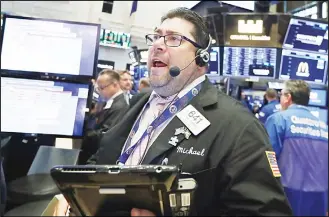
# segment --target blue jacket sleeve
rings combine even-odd
[[[277,113],[268,117],[265,123],[265,127],[269,135],[270,141],[272,145],[274,151],[275,151],[277,158],[279,158],[282,148],[284,138],[285,130],[284,131],[285,122],[284,118],[278,113]]]

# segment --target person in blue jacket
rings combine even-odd
[[[266,90],[265,99],[266,99],[268,103],[264,106],[261,109],[258,115],[259,120],[264,124],[269,116],[278,111],[281,109],[281,106],[279,101],[277,97],[277,91],[274,89],[270,88]]]
[[[266,121],[265,126],[269,135],[277,159],[279,172],[281,172],[281,180],[295,216],[326,216],[328,209],[328,125],[313,115],[307,107],[309,101],[310,89],[306,82],[299,80],[290,80],[285,83],[280,100],[283,111],[277,112],[270,116]]]

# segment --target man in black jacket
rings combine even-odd
[[[249,113],[240,103],[216,89],[205,76],[209,55],[208,51],[211,41],[206,25],[202,17],[190,10],[183,8],[179,8],[168,12],[163,18],[160,26],[156,28],[155,32],[146,36],[149,47],[148,65],[153,92],[144,94],[130,109],[120,122],[103,136],[99,151],[89,160],[89,164],[123,164],[127,165],[146,164],[157,164],[182,165],[182,171],[197,181],[198,187],[195,193],[193,215],[199,215],[236,216],[240,215],[271,216],[291,216],[292,212],[282,188],[273,151],[265,130],[258,120]],[[131,212],[131,216],[140,216],[153,215],[150,211],[133,208]]]
[[[85,164],[89,157],[96,152],[99,146],[99,141],[102,136],[102,134],[108,130],[116,124],[125,113],[125,112],[129,107],[124,97],[123,91],[121,90],[120,83],[120,76],[115,70],[105,69],[100,72],[96,82],[94,84],[97,91],[106,101],[103,109],[97,114],[97,118],[95,126],[93,130],[88,130],[84,139],[81,147],[82,151],[79,157],[79,164]]]

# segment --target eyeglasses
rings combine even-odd
[[[179,47],[181,44],[183,39],[189,42],[193,45],[198,48],[203,48],[195,42],[188,38],[184,36],[177,34],[170,34],[162,36],[158,34],[148,34],[144,37],[146,38],[146,43],[148,46],[152,46],[154,43],[154,42],[163,37],[165,45],[169,47]]]
[[[114,83],[112,82],[111,82],[106,85],[102,87],[101,87],[96,84],[94,87],[97,93],[98,92],[102,91],[112,84]]]

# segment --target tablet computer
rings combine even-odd
[[[179,185],[178,177],[179,173],[179,168],[175,166],[159,165],[145,165],[129,166],[107,165],[86,165],[82,166],[57,166],[51,169],[51,175],[60,190],[70,205],[72,210],[76,215],[83,216],[99,216],[126,215],[130,216],[130,212],[132,208],[137,208],[150,210],[158,216],[172,215],[177,202],[173,196],[173,192],[180,190],[184,193],[196,187],[194,180],[186,179],[184,183]]]

